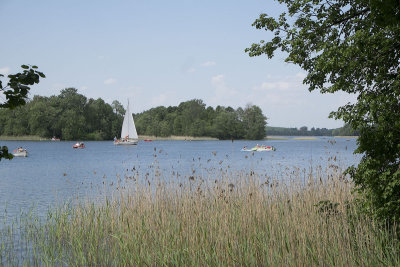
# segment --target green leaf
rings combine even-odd
[[[25,65],[21,65],[21,68],[25,69],[29,69],[29,66]]]
[[[356,152],[364,155],[357,168],[352,169],[351,177],[361,193],[366,207],[377,217],[390,223],[400,222],[400,207],[392,203],[400,203],[400,146],[400,107],[399,103],[400,95],[399,85],[400,81],[399,64],[400,56],[400,2],[396,0],[383,1],[379,0],[344,1],[340,0],[323,1],[319,0],[278,0],[290,13],[281,13],[279,20],[262,13],[252,26],[272,33],[269,41],[261,41],[244,50],[251,56],[265,55],[271,59],[277,49],[287,53],[285,61],[294,63],[308,73],[303,82],[308,85],[309,91],[318,90],[322,93],[333,93],[339,91],[358,95],[356,103],[342,106],[336,112],[330,113],[330,117],[341,119],[353,129],[360,131]]]

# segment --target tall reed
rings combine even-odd
[[[25,240],[25,253],[22,258],[11,254],[11,238],[0,247],[1,263],[20,263],[31,265],[106,266],[124,266],[167,265],[184,266],[193,265],[228,266],[251,265],[276,266],[400,266],[399,242],[394,228],[389,229],[358,213],[354,203],[353,186],[339,171],[321,172],[315,171],[304,177],[299,174],[289,181],[264,180],[253,174],[238,173],[227,177],[209,177],[189,176],[186,182],[176,184],[164,182],[159,176],[145,183],[133,182],[130,186],[99,202],[89,201],[75,205],[68,205],[49,212],[46,220],[41,221],[28,216],[24,221],[19,237]]]

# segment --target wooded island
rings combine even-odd
[[[57,137],[63,140],[110,140],[119,136],[125,110],[123,105],[116,100],[110,105],[100,98],[96,99],[89,98],[79,93],[74,87],[61,90],[60,94],[48,97],[36,95],[23,106],[13,109],[0,109],[0,136],[25,136],[30,135],[45,138]],[[221,139],[242,139],[255,140],[262,139],[269,135],[298,135],[302,136],[319,135],[354,135],[354,131],[345,127],[339,129],[313,128],[309,131],[306,127],[296,128],[266,127],[266,118],[258,106],[249,104],[243,108],[236,108],[219,106],[215,108],[208,106],[199,99],[195,99],[180,103],[178,106],[159,106],[133,115],[138,134],[141,135],[161,137],[176,136],[211,137]]]

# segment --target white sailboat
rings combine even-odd
[[[126,112],[124,118],[121,133],[121,138],[119,139],[114,140],[114,145],[137,145],[138,141],[138,137],[134,121],[131,113],[129,107],[129,101],[128,99],[128,104]]]

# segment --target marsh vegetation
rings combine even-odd
[[[291,171],[290,178],[284,182],[268,176],[259,176],[251,172],[223,172],[215,176],[189,175],[184,181],[174,182],[157,172],[152,178],[140,179],[134,175],[125,177],[124,187],[113,187],[105,186],[103,190],[113,190],[111,195],[100,200],[81,200],[50,210],[45,218],[39,218],[32,213],[21,214],[14,223],[9,223],[2,233],[0,251],[0,263],[7,265],[19,264],[36,265],[101,266],[188,265],[216,265],[310,266],[317,265],[362,266],[373,265],[398,266],[400,262],[399,243],[394,227],[388,228],[368,217],[359,213],[354,201],[356,196],[350,192],[355,188],[338,166],[333,165],[326,169],[300,170]]]

